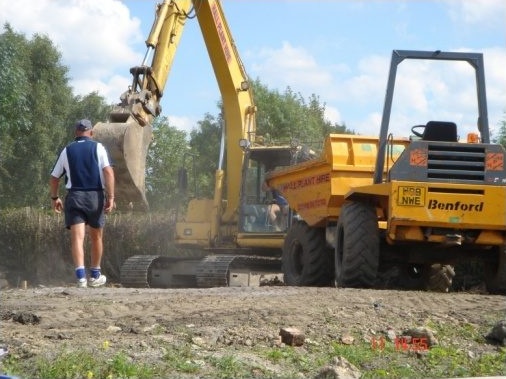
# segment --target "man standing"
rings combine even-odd
[[[92,140],[93,126],[89,120],[83,119],[75,123],[75,140],[64,148],[60,154],[51,173],[49,184],[53,209],[58,213],[64,210],[66,228],[71,231],[71,249],[77,280],[77,287],[99,287],[106,284],[106,276],[101,273],[101,264],[103,249],[103,229],[105,222],[105,214],[113,210],[114,200],[114,187],[115,183],[114,174],[106,149],[101,143]],[[86,230],[88,224],[91,243],[91,264],[88,281],[87,279],[84,258],[84,241]],[[65,185],[67,192],[64,205],[58,195],[59,179],[65,175]]]

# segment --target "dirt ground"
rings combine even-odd
[[[146,361],[159,359],[163,353],[159,347],[161,341],[176,343],[190,334],[194,344],[217,350],[234,348],[236,352],[245,354],[255,346],[275,346],[280,344],[279,328],[290,327],[299,329],[309,342],[321,344],[339,340],[348,335],[369,340],[390,330],[400,334],[404,329],[423,325],[429,320],[449,328],[466,323],[478,326],[489,327],[506,315],[506,300],[505,296],[465,293],[440,293],[386,290],[287,287],[280,286],[195,289],[138,289],[109,286],[99,289],[66,287],[15,289],[1,290],[0,350],[21,357],[31,358],[70,346],[92,349],[107,343],[108,348],[126,352],[133,357]],[[462,346],[473,354],[488,349],[492,351],[496,347],[471,340],[461,340]]]

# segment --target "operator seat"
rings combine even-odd
[[[422,140],[429,141],[457,142],[458,142],[457,127],[454,122],[436,121],[429,121],[426,125],[423,133]]]

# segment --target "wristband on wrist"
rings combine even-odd
[[[59,197],[60,196],[55,196],[54,198],[52,195],[51,200],[53,200],[53,201],[58,199]]]

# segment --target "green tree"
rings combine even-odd
[[[321,149],[325,136],[330,133],[352,133],[345,126],[332,123],[324,118],[325,107],[316,95],[312,95],[307,102],[300,94],[295,93],[288,87],[284,93],[274,90],[270,90],[257,79],[252,83],[255,102],[257,109],[257,136],[262,136],[272,143],[288,143],[294,140],[306,145],[317,151]],[[200,191],[199,195],[207,197],[212,196],[214,189],[214,174],[218,164],[219,148],[221,137],[221,126],[224,122],[221,113],[216,117],[206,113],[204,120],[198,122],[198,129],[193,131],[190,136],[191,151],[196,154],[197,187]]]
[[[95,125],[100,122],[104,122],[108,120],[108,115],[112,109],[112,105],[107,104],[105,98],[101,96],[96,92],[93,92],[84,96],[78,95],[73,98],[69,105],[65,119],[65,121],[62,126],[62,132],[64,137],[59,141],[55,141],[52,147],[52,151],[55,155],[54,157],[55,161],[58,153],[70,142],[75,138],[75,131],[74,126],[77,121],[84,118],[88,119]]]
[[[5,206],[10,202],[11,196],[15,190],[15,173],[11,172],[11,168],[14,162],[20,158],[15,146],[19,134],[28,130],[31,126],[29,92],[30,85],[23,68],[20,64],[22,58],[17,48],[24,43],[23,37],[14,33],[9,25],[6,25],[4,33],[0,35],[0,65],[2,68],[0,71],[0,203]]]
[[[0,125],[2,136],[2,152],[5,148],[5,158],[1,162],[2,169],[1,186],[3,195],[2,206],[23,206],[47,204],[48,193],[47,180],[54,156],[54,146],[59,144],[65,134],[64,127],[68,107],[72,100],[72,95],[67,76],[68,69],[59,63],[61,58],[59,53],[46,36],[35,35],[29,42],[23,35],[15,33],[7,24],[4,33],[0,35],[0,65],[3,69],[2,74],[0,95],[3,115]]]
[[[70,137],[73,138],[74,131],[72,127],[76,121],[85,118],[90,119],[93,125],[99,122],[106,122],[112,109],[112,105],[106,103],[105,97],[100,96],[96,91],[83,96],[79,95],[74,97],[72,106],[69,110],[67,118],[67,123],[70,127],[71,134]]]
[[[50,171],[61,148],[72,139],[74,130],[71,126],[80,118],[87,117],[93,120],[104,120],[110,108],[101,97],[94,93],[84,96],[74,97],[68,79],[68,68],[61,63],[61,55],[47,36],[35,35],[30,41],[22,34],[15,33],[7,23],[0,37],[0,111],[0,207],[43,206],[48,204],[48,180]]]
[[[504,113],[503,114],[503,118],[504,119],[499,122],[499,130],[497,136],[496,135],[494,139],[493,137],[494,142],[501,144],[502,146],[506,148],[506,112]]]
[[[146,195],[151,209],[167,210],[173,208],[180,197],[178,189],[178,171],[184,165],[187,149],[186,133],[169,125],[167,118],[163,117],[158,117],[153,124],[153,131],[154,139],[148,151],[147,161],[146,186]]]
[[[311,95],[307,101],[300,93],[295,93],[289,86],[283,94],[276,90],[270,90],[257,79],[253,84],[256,105],[258,109],[257,116],[257,135],[268,135],[273,141],[285,141],[296,140],[315,149],[319,150],[326,135],[330,133],[353,133],[346,126],[333,123],[325,119],[325,104],[321,104],[320,99],[315,94]]]
[[[196,190],[193,196],[198,197],[212,197],[214,190],[214,185],[215,173],[218,167],[219,151],[221,138],[223,118],[221,112],[216,118],[207,112],[203,120],[198,122],[198,129],[191,132],[190,137],[190,146],[194,161],[194,181],[197,182],[193,186]]]

